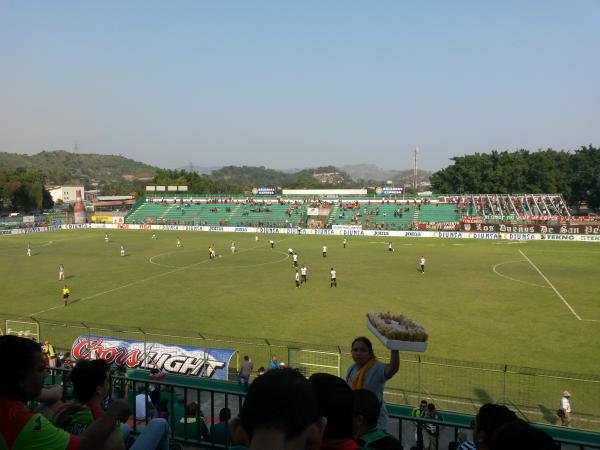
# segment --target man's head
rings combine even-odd
[[[254,380],[249,388],[239,415],[239,421],[233,420],[232,425],[234,429],[233,434],[241,444],[245,442],[251,448],[258,448],[259,444],[266,445],[265,440],[277,438],[284,443],[285,448],[293,449],[297,448],[318,449],[321,442],[325,421],[320,418],[316,395],[308,381],[297,371],[290,369],[271,370]]]
[[[352,391],[353,399],[353,406],[352,410],[353,416],[353,436],[356,438],[376,427],[380,411],[380,403],[377,397],[372,391],[365,389],[359,389]]]
[[[324,435],[324,440],[336,440],[352,438],[352,431],[353,419],[352,415],[353,403],[352,390],[344,380],[338,377],[325,373],[318,373],[313,375],[308,379],[316,394],[319,407],[319,415],[324,416],[327,420],[327,424]]]
[[[219,418],[220,422],[227,422],[231,417],[231,410],[228,408],[222,408],[219,413]]]
[[[516,421],[518,419],[515,413],[503,405],[491,404],[489,403],[482,406],[476,415],[473,436],[474,441],[478,449],[489,449],[490,444],[494,431],[496,430],[504,424]]]
[[[73,384],[74,395],[77,400],[82,403],[87,403],[94,399],[100,399],[108,394],[110,383],[110,367],[106,361],[102,359],[78,361],[71,373],[71,380]]]
[[[421,412],[425,412],[427,410],[428,404],[427,400],[423,399],[424,400],[421,400],[419,405],[419,409]]]
[[[24,338],[11,335],[0,336],[0,360],[7,364],[0,371],[0,394],[23,401],[32,400],[39,396],[43,386],[44,379],[47,374],[47,371],[39,344],[29,339]]]
[[[534,427],[522,420],[518,420],[503,425],[494,432],[490,445],[490,450],[502,450],[506,449],[517,450],[557,450],[558,448],[551,437],[543,431]]]
[[[247,355],[245,355],[243,359],[246,361],[249,361],[249,356]]]

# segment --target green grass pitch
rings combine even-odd
[[[104,230],[81,230],[0,237],[0,279],[4,280],[0,312],[27,315],[36,314],[39,318],[195,331],[226,336],[268,338],[313,343],[340,345],[345,350],[356,335],[367,335],[365,313],[369,311],[402,312],[425,326],[430,334],[428,355],[452,359],[508,364],[571,372],[597,373],[600,350],[600,245],[568,242],[526,242],[392,238],[394,252],[388,252],[386,240],[370,237],[349,237],[347,249],[342,248],[342,236],[261,235],[257,243],[254,234],[157,231],[158,240],[151,240],[151,232],[109,230],[110,242],[104,243]],[[308,283],[296,290],[292,263],[286,249],[293,248],[308,268]],[[64,308],[62,304],[58,266],[64,264],[73,303]],[[338,288],[329,288],[329,268],[337,269]],[[208,261],[207,249],[213,242],[220,257]],[[427,260],[425,275],[418,271],[418,260],[422,254]],[[32,243],[33,256],[26,257],[27,241]],[[126,257],[119,257],[119,244],[125,244]],[[321,256],[321,246],[328,245],[327,259]],[[234,239],[238,252],[231,254],[229,246]],[[275,250],[268,247],[268,238],[276,240]],[[182,239],[183,248],[176,248],[177,235]]]

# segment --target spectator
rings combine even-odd
[[[435,423],[426,423],[422,426],[425,432],[423,435],[423,448],[429,450],[437,450],[439,441],[440,432],[440,428],[439,424]],[[432,402],[427,405],[427,412],[425,416],[426,419],[437,421],[442,421],[443,419],[437,411],[435,406]]]
[[[558,450],[559,447],[555,444],[551,437],[543,431],[534,427],[522,420],[518,420],[503,425],[495,431],[492,437],[490,445],[490,450]]]
[[[0,433],[6,447],[13,448],[18,441],[23,448],[42,448],[46,450],[78,449],[83,450],[102,450],[108,442],[115,439],[113,432],[115,425],[121,420],[126,420],[128,413],[127,403],[121,400],[112,402],[105,415],[95,422],[80,436],[72,435],[55,426],[39,413],[34,413],[27,409],[25,402],[37,399],[40,395],[47,372],[39,345],[31,340],[9,335],[0,337],[0,361],[9,362],[0,372]],[[68,413],[64,413],[62,417],[68,419]],[[118,435],[115,442],[119,442]]]
[[[364,337],[358,337],[352,343],[351,350],[354,363],[348,370],[346,377],[347,382],[353,390],[365,388],[371,390],[378,398],[381,406],[378,424],[379,428],[386,430],[388,417],[383,396],[384,383],[398,372],[400,363],[398,350],[392,350],[390,354],[390,362],[387,364],[378,362],[373,352],[372,344],[368,338]]]
[[[253,364],[251,360],[248,355],[245,355],[241,364],[239,372],[239,378],[240,382],[246,390],[248,388],[249,380],[253,368]]]
[[[71,372],[71,378],[75,399],[83,409],[73,414],[71,423],[64,428],[75,434],[81,434],[95,421],[103,417],[105,413],[100,406],[110,389],[110,367],[106,361],[102,359],[95,360],[79,360]],[[146,426],[130,448],[134,450],[143,449],[168,449],[168,439],[169,425],[165,420],[152,420]],[[130,430],[126,424],[121,424],[120,428],[123,441],[127,443]]]
[[[149,398],[143,385],[139,385],[137,389],[137,394],[135,398],[135,419],[139,421],[145,421],[147,414],[147,407],[149,402]]]
[[[203,439],[208,441],[209,437],[208,427],[204,421],[202,412],[199,408],[197,403],[193,402],[186,405],[185,410],[185,415],[179,421],[176,426],[176,435],[179,437],[184,437],[188,439],[197,440]]]
[[[272,355],[271,360],[269,363],[269,369],[274,369],[278,368],[277,356],[276,355]]]
[[[381,450],[401,450],[402,446],[400,442],[386,432],[377,428],[377,422],[379,415],[379,402],[376,395],[372,392],[366,389],[353,390],[353,405],[352,409],[353,421],[353,434],[359,447],[364,449]]]
[[[353,404],[352,391],[348,385],[344,380],[335,376],[324,373],[318,373],[313,375],[308,379],[315,392],[319,407],[319,415],[325,417],[327,421],[323,437],[323,443],[320,449],[335,450],[358,450],[356,443],[353,439],[353,419],[352,414]]]
[[[473,439],[478,450],[489,450],[492,437],[494,432],[503,425],[518,420],[516,414],[505,406],[488,403],[482,406],[479,410],[476,416],[473,434]]]
[[[219,423],[211,425],[210,435],[212,443],[225,446],[231,446],[231,433],[228,422],[231,417],[231,410],[228,408],[222,408],[219,413]]]
[[[427,410],[428,401],[424,399],[420,401],[419,406],[414,408],[410,414],[414,417],[418,417],[422,418],[426,416]],[[423,449],[423,426],[422,422],[415,422],[415,428],[416,426],[415,434],[416,446],[419,450]]]
[[[232,434],[232,439],[235,445],[245,445],[251,450],[267,449],[274,450],[316,450],[320,448],[325,427],[326,419],[319,416],[319,409],[316,396],[309,382],[297,371],[290,369],[270,370],[254,380],[250,386],[238,419],[231,420]]]
[[[42,349],[43,353],[48,360],[48,366],[51,367],[56,367],[56,352],[54,346],[47,340],[45,340]]]

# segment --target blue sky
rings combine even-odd
[[[192,163],[199,166],[250,165],[284,168],[371,163],[387,168],[411,168],[413,148],[419,146],[421,167],[434,170],[447,166],[451,156],[487,151],[543,148],[570,149],[589,144],[600,145],[600,0],[549,1],[302,1],[50,1],[0,0],[0,151],[32,154],[43,150],[72,149],[76,140],[80,152],[118,154],[164,167],[177,167]]]

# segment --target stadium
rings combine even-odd
[[[208,195],[188,193],[187,186],[148,186],[146,194],[123,216],[107,212],[79,216],[78,223],[62,223],[62,219],[35,218],[48,226],[9,227],[0,240],[5,295],[14,300],[3,313],[6,332],[50,342],[60,351],[88,359],[95,350],[111,361],[110,349],[137,344],[140,348],[135,373],[138,377],[158,363],[157,345],[216,349],[229,352],[223,381],[235,387],[241,358],[249,354],[256,368],[267,367],[273,356],[307,376],[322,372],[343,377],[351,363],[350,342],[355,336],[368,335],[366,313],[373,311],[403,313],[425,327],[429,336],[426,353],[400,352],[400,373],[385,384],[385,400],[399,410],[400,438],[406,425],[401,411],[428,397],[445,414],[448,427],[467,428],[480,405],[489,401],[509,405],[530,421],[555,430],[554,406],[558,394],[567,388],[578,395],[575,429],[592,431],[591,438],[570,429],[571,435],[554,435],[565,443],[594,438],[600,422],[597,360],[600,345],[595,337],[600,317],[594,278],[600,255],[595,249],[600,227],[597,217],[572,217],[560,194],[508,195],[439,195],[403,196],[401,189],[383,187],[369,196],[365,190],[281,190],[257,187],[251,195]],[[219,372],[208,363],[189,371],[161,360],[173,384],[183,375],[203,373],[209,379]],[[307,282],[295,289],[293,253],[308,271]],[[60,295],[63,282],[72,290],[68,306],[63,305]],[[374,338],[376,354],[385,360],[388,350]],[[329,271],[337,270],[337,288],[331,289]],[[59,264],[65,267],[64,282],[56,278]],[[224,401],[213,398],[209,408],[214,412]],[[419,266],[421,256],[427,259],[425,274]],[[440,440],[453,440],[442,433]]]

